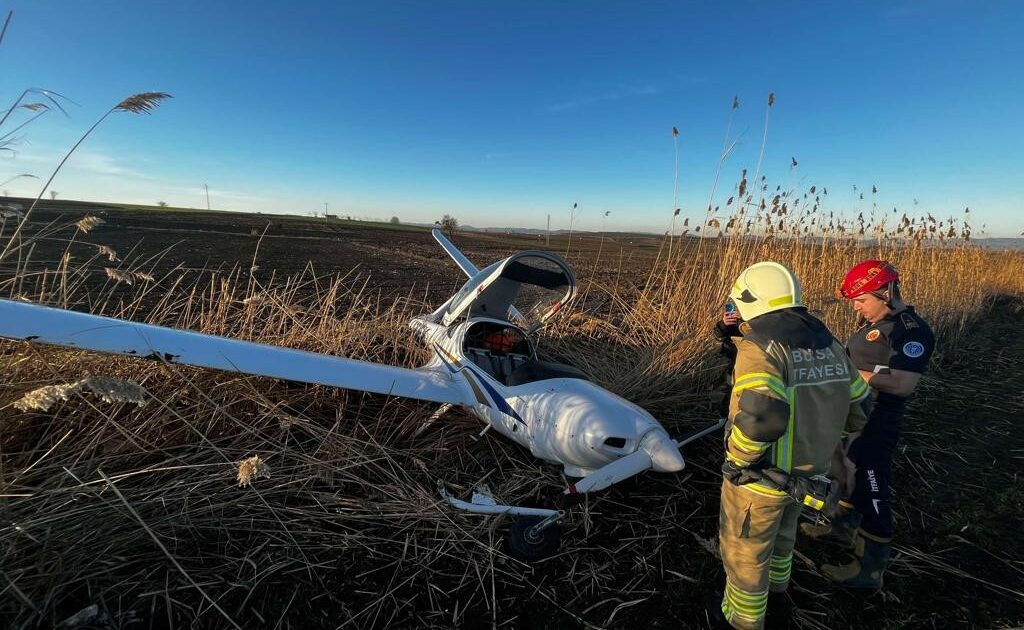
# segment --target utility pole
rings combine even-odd
[[[546,247],[550,246],[550,212],[547,216],[546,242],[546,244],[545,242]]]
[[[210,204],[210,202],[208,184],[204,183],[204,188],[206,196],[207,207],[208,211],[211,209]]]
[[[324,215],[326,219],[328,212],[328,202],[324,202]]]

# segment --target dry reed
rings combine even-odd
[[[156,615],[172,624],[194,623],[215,600],[232,623],[357,627],[466,625],[482,611],[497,625],[529,596],[589,627],[611,627],[664,601],[659,594],[667,584],[697,583],[716,559],[704,549],[713,529],[701,520],[715,489],[699,471],[714,464],[715,452],[691,458],[691,473],[680,477],[644,476],[572,510],[564,554],[532,568],[508,558],[502,546],[500,523],[452,511],[438,500],[437,482],[463,494],[486,483],[501,501],[550,503],[565,484],[557,469],[540,463],[518,447],[493,435],[474,441],[480,422],[455,408],[424,427],[431,405],[153,363],[5,343],[0,405],[71,374],[89,373],[134,380],[147,390],[150,403],[143,411],[131,405],[97,406],[87,398],[55,395],[51,411],[8,415],[0,441],[5,523],[0,530],[0,558],[13,598],[0,606],[20,624],[63,619],[97,603],[115,625],[135,615]],[[752,233],[738,238],[709,238],[697,256],[692,242],[682,242],[667,282],[639,292],[627,283],[600,298],[601,307],[561,320],[544,339],[547,354],[572,360],[601,383],[653,411],[676,433],[710,415],[710,391],[722,368],[707,334],[732,275],[755,258],[773,258],[794,266],[804,280],[811,306],[843,332],[851,323],[843,306],[824,297],[847,262],[872,253],[891,257],[907,276],[907,292],[950,341],[996,292],[1021,292],[1022,254],[983,251],[966,243],[933,247],[923,240],[866,247],[847,238],[811,243]],[[357,277],[325,278],[312,273],[261,282],[237,269],[194,286],[165,277],[157,302],[143,285],[90,291],[85,281],[59,283],[50,272],[0,280],[0,287],[29,299],[250,340],[410,366],[427,358],[404,324],[431,306],[407,299],[382,304]],[[85,261],[60,272],[70,279],[91,273]],[[974,283],[938,271],[944,268],[971,269]],[[265,459],[275,460],[271,477]]]

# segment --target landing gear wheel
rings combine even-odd
[[[510,527],[508,542],[511,555],[517,559],[529,562],[541,560],[552,556],[558,551],[560,544],[560,526],[554,524],[539,532],[535,532],[533,528],[544,520],[542,517],[525,516],[515,519]]]

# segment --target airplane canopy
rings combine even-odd
[[[511,320],[522,327],[531,331],[539,328],[549,321],[576,294],[576,280],[571,268],[557,256],[543,251],[524,251],[486,267],[470,278],[450,301],[443,318],[443,323],[446,327],[463,316],[485,316]]]

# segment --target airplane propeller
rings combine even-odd
[[[685,468],[685,462],[679,450],[683,446],[724,426],[726,419],[722,418],[707,426],[694,430],[679,440],[674,441],[661,431],[651,431],[644,436],[637,450],[598,469],[569,487],[563,494],[570,495],[598,491],[650,469],[660,472],[677,472]]]
[[[652,430],[642,438],[636,451],[600,468],[569,487],[564,493],[573,494],[598,491],[650,469],[660,472],[677,472],[685,468],[685,462],[676,443],[663,430]]]
[[[653,463],[650,455],[642,448],[600,468],[569,487],[564,493],[569,494],[584,493],[598,491],[652,468]]]

